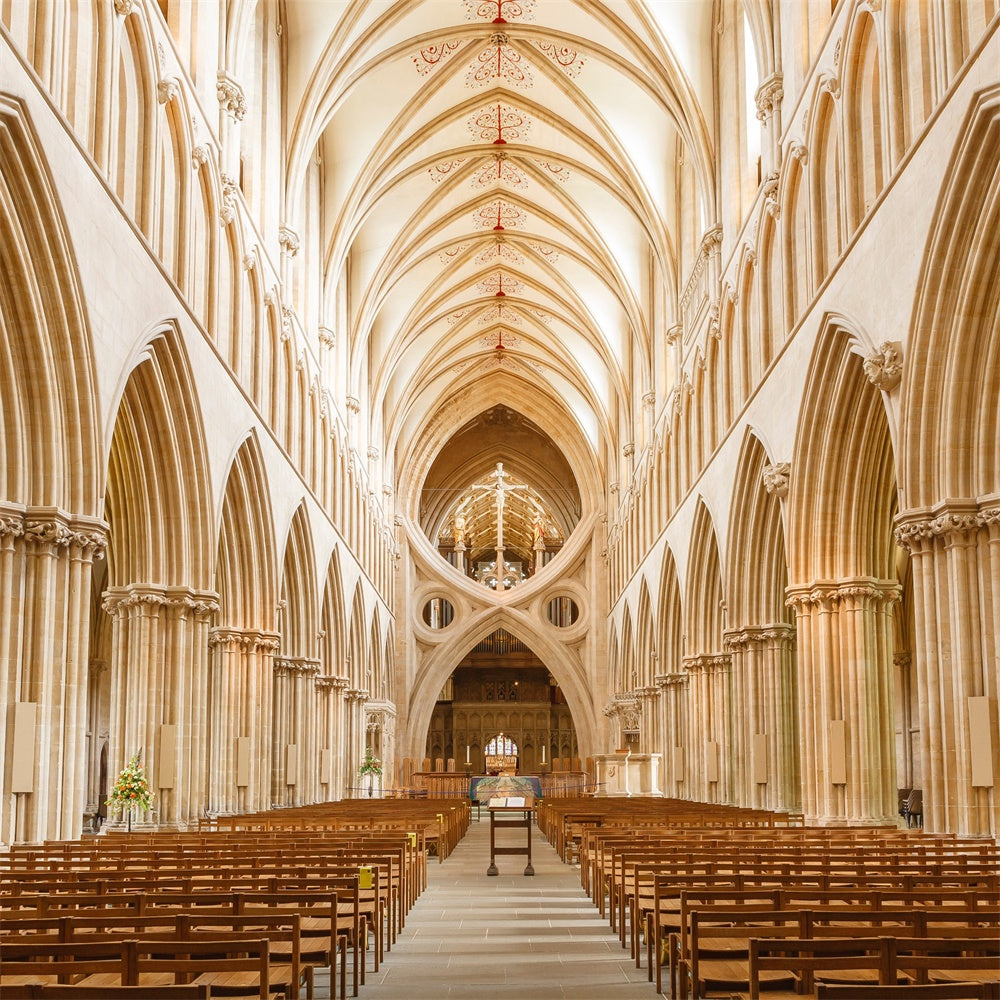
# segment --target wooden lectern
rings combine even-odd
[[[509,796],[491,798],[487,804],[490,816],[490,863],[486,875],[495,876],[499,874],[495,861],[496,855],[527,855],[527,864],[523,873],[526,877],[534,874],[531,858],[531,830],[533,823],[533,797]],[[504,828],[522,828],[527,830],[527,839],[526,848],[518,847],[496,847],[495,836],[497,827]]]

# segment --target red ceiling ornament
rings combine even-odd
[[[477,284],[477,289],[486,294],[491,294],[498,298],[504,297],[509,292],[518,292],[523,286],[523,282],[508,274],[505,282],[505,275],[501,270],[488,276]]]
[[[559,260],[560,254],[556,249],[549,245],[532,242],[530,245],[537,253],[550,263],[554,263]]]
[[[473,187],[482,188],[503,184],[515,189],[524,189],[528,187],[528,178],[521,168],[507,158],[505,152],[497,154],[483,167],[475,175],[472,182]]]
[[[510,106],[498,103],[482,109],[468,120],[468,126],[473,135],[477,138],[493,142],[494,145],[502,145],[510,141],[518,141],[526,138],[533,121],[524,113]]]
[[[560,46],[550,42],[539,41],[535,43],[540,51],[551,59],[571,77],[576,77],[582,69],[585,63],[585,57],[579,54],[578,51],[567,46]]]
[[[505,261],[510,264],[519,265],[524,263],[524,257],[512,247],[498,238],[495,246],[487,247],[476,256],[475,263],[480,265],[494,262],[498,263]]]
[[[461,158],[448,161],[443,161],[428,168],[428,173],[432,181],[437,184],[446,178],[466,161]]]
[[[501,232],[508,228],[516,228],[524,224],[526,220],[525,216],[517,207],[510,205],[501,198],[479,208],[474,215],[474,225],[478,228],[491,228],[496,232]]]
[[[464,0],[467,12],[467,19],[471,20],[475,18],[492,19],[493,24],[504,24],[511,20],[532,20],[537,0]]]
[[[474,62],[470,65],[465,84],[471,87],[492,85],[502,82],[512,86],[526,88],[533,84],[530,63],[515,49],[509,43],[509,38],[504,32],[495,32],[491,37],[488,46],[481,51]]]
[[[502,301],[500,301],[483,311],[478,318],[479,324],[500,323],[519,325],[524,321],[516,308],[508,306]]]
[[[514,347],[520,342],[520,338],[515,334],[501,325],[488,333],[481,338],[481,343],[485,346],[496,348],[502,344],[504,348]]]
[[[570,176],[570,172],[566,167],[561,164],[536,159],[535,163],[550,176],[562,183],[566,182]]]
[[[439,254],[439,258],[443,264],[450,264],[469,248],[469,244],[462,244],[447,248]]]
[[[432,45],[422,48],[419,53],[411,57],[418,72],[421,76],[426,76],[437,66],[444,61],[462,45],[462,40],[455,40]]]
[[[453,324],[459,321],[469,314],[472,310],[472,307],[468,307],[463,309],[457,310],[448,315],[447,320],[449,325]]]

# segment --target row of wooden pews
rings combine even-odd
[[[352,996],[358,996],[369,966],[378,971],[419,894],[426,886],[428,853],[446,857],[469,827],[469,803],[423,799],[405,802],[353,801],[213,820],[191,831],[116,833],[86,840],[15,846],[0,856],[0,994],[5,1000],[48,995],[57,989],[97,990],[102,997],[130,996],[141,988],[208,987],[210,996],[313,998],[316,969],[330,968],[331,996],[347,997],[349,965]]]
[[[1000,851],[996,843],[887,827],[806,827],[799,817],[670,800],[634,798],[544,803],[538,825],[565,860],[579,861],[582,885],[640,968],[645,956],[649,979],[664,993],[663,969],[669,971],[669,996],[744,998],[820,997],[828,989],[917,990],[900,994],[918,1000],[923,992],[974,998],[1000,990]]]

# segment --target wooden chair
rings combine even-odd
[[[824,984],[817,984],[816,1000],[1000,1000],[1000,982],[985,983],[955,983],[943,984],[891,986]]]
[[[797,980],[793,991],[766,991],[765,996],[770,1000],[793,998],[814,994],[817,974],[828,980],[848,976],[852,981],[861,973],[869,973],[870,982],[855,981],[853,985],[892,985],[896,984],[895,959],[895,939],[888,937],[873,938],[771,939],[751,939],[749,951],[749,995],[752,1000],[760,1000],[762,979],[770,972],[792,973]]]
[[[112,985],[98,986],[51,984],[37,985],[5,986],[2,992],[3,1000],[208,1000],[211,996],[210,987],[205,984],[181,984],[162,986],[116,986]]]

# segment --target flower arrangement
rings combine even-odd
[[[365,751],[365,757],[360,766],[359,771],[362,775],[380,776],[382,773],[382,768],[381,761],[373,755],[370,745]]]
[[[105,803],[114,810],[121,811],[128,809],[131,817],[131,807],[137,807],[143,811],[147,811],[152,807],[153,794],[141,763],[141,750],[135,753],[119,774]]]

